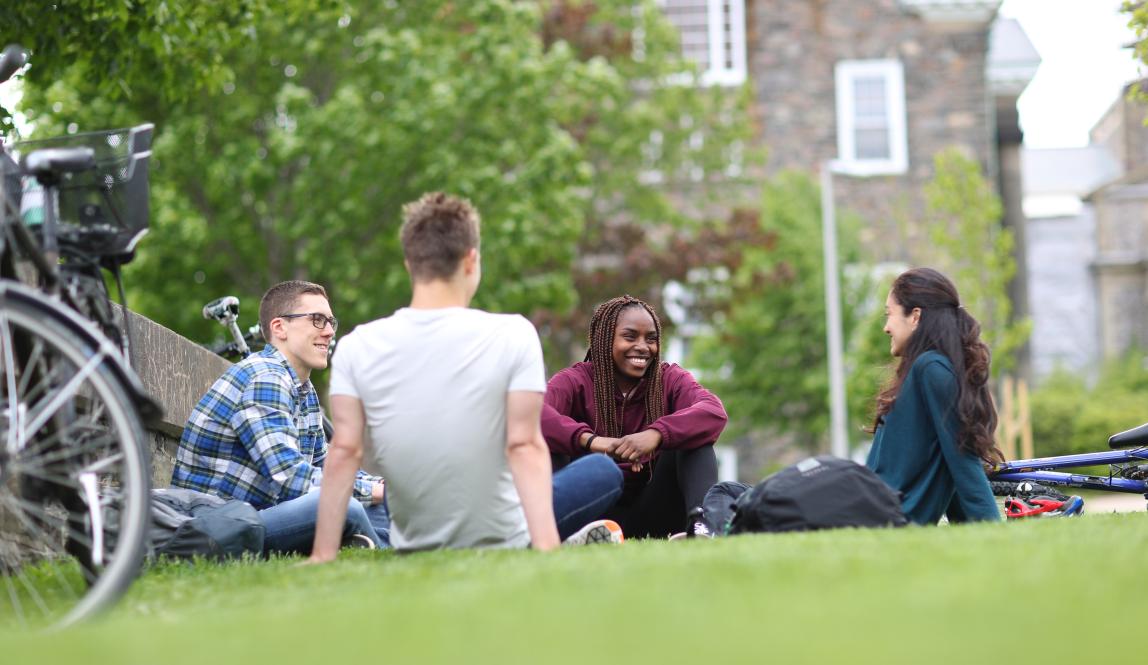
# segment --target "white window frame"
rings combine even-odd
[[[907,128],[903,65],[899,60],[888,59],[884,60],[851,60],[839,61],[835,68],[835,81],[838,158],[839,169],[853,175],[897,175],[906,173],[908,169]],[[854,80],[859,77],[871,77],[877,75],[885,80],[885,105],[888,123],[889,159],[859,159],[856,154],[854,130]]]
[[[704,86],[738,86],[746,81],[747,71],[745,13],[745,0],[705,0],[707,12],[707,27],[708,67],[700,73],[700,83]],[[725,48],[727,41],[730,47],[732,62],[728,67],[725,63]],[[729,6],[729,32],[725,30],[724,11],[726,2]],[[658,0],[659,7],[665,8],[666,0]]]

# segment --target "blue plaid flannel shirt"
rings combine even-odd
[[[228,369],[213,385],[194,408],[185,427],[177,453],[171,481],[172,486],[192,489],[248,502],[259,510],[302,496],[320,486],[327,442],[322,427],[322,416],[317,395],[310,381],[301,382],[284,356],[271,344]],[[353,495],[365,504],[371,501],[371,484],[379,479],[359,471]]]

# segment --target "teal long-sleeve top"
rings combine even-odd
[[[958,382],[949,359],[938,351],[926,351],[915,360],[901,388],[893,407],[876,431],[866,465],[889,485],[902,493],[902,507],[907,519],[919,524],[936,524],[947,511],[950,521],[999,521],[1001,517],[980,459],[959,449],[957,407]]]

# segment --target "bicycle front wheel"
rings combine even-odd
[[[8,297],[0,307],[0,624],[61,628],[109,607],[137,576],[148,541],[150,473],[146,440],[140,417],[110,354],[116,350],[80,335],[51,304],[32,299]]]

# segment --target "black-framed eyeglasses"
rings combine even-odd
[[[331,325],[332,331],[337,331],[339,323],[337,318],[328,316],[322,313],[316,312],[306,313],[282,314],[276,318],[291,319],[305,317],[309,317],[312,324],[316,329],[323,330],[327,324]]]

